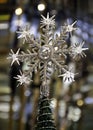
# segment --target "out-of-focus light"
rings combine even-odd
[[[30,96],[31,92],[28,90],[26,90],[24,94],[25,94],[26,97]]]
[[[88,42],[93,44],[93,37],[89,37],[88,41],[90,41]]]
[[[55,49],[56,52],[58,49],[58,47],[53,48]]]
[[[7,2],[9,0],[0,0],[0,4],[3,4]]]
[[[72,46],[75,42],[79,42],[79,37],[75,35],[74,34],[71,38],[71,42]]]
[[[8,21],[10,18],[10,14],[1,14],[0,17],[0,21]]]
[[[82,30],[80,28],[76,30],[75,33],[76,34],[80,36],[82,34]]]
[[[87,79],[88,82],[92,84],[93,84],[93,75],[91,74],[90,74]],[[93,70],[93,66],[91,65],[92,66],[88,67],[88,70]],[[88,86],[91,91],[92,88]]]
[[[9,104],[7,103],[1,103],[0,106],[0,112],[9,112]]]
[[[74,111],[75,115],[80,115],[81,114],[81,110],[78,108],[74,108]]]
[[[84,23],[82,27],[83,31],[88,31],[89,29],[89,24],[85,22]]]
[[[14,23],[15,26],[19,26],[23,25],[23,21],[21,20],[15,20]]]
[[[79,106],[83,106],[84,102],[84,101],[80,99],[80,100],[77,101],[77,105]]]
[[[0,23],[0,30],[4,29],[8,29],[9,25],[8,23]]]
[[[82,33],[82,38],[85,40],[89,39],[88,38],[88,34],[85,32]]]
[[[72,18],[68,17],[70,18],[67,18],[67,23],[68,25],[72,23],[73,22]]]
[[[43,3],[38,4],[38,7],[37,7],[39,11],[44,11],[45,9],[45,4]]]
[[[16,9],[15,12],[16,15],[21,15],[23,11],[22,12],[22,7],[21,9],[20,7]]]
[[[0,118],[3,119],[9,119],[9,114],[4,112],[2,113],[0,113]]]
[[[57,101],[54,97],[51,101],[51,105],[50,103],[51,108],[53,108],[53,110],[56,106]]]
[[[89,34],[92,35],[93,35],[93,27],[92,25],[89,29]]]
[[[81,110],[78,108],[74,108],[73,112],[73,116],[72,120],[75,122],[77,122],[80,118],[81,114]]]
[[[81,93],[78,93],[73,95],[73,100],[75,101],[81,99],[79,98],[83,98],[82,97]]]
[[[82,93],[89,92],[91,89],[92,88],[88,86],[90,85],[85,85],[83,86],[82,86],[80,90]]]
[[[76,122],[80,119],[81,115],[81,110],[79,108],[75,108],[71,106],[70,106],[68,110],[68,115],[67,116],[68,120],[72,120],[72,121]]]
[[[56,15],[57,14],[57,10],[52,10],[51,13],[51,15]]]
[[[77,26],[82,27],[83,23],[83,21],[79,20],[77,22]]]
[[[26,17],[23,13],[20,17],[20,20],[17,15],[14,14],[11,21],[11,27],[10,28],[11,32],[15,32],[16,31],[18,26],[25,26],[23,25],[27,23]]]
[[[36,26],[33,24],[30,29],[31,34],[34,34],[34,36],[37,36],[37,24]]]
[[[93,104],[93,98],[92,97],[88,97],[85,99],[85,103],[88,104]]]
[[[15,102],[12,107],[13,111],[15,112],[19,110],[20,108],[20,103],[19,102]]]
[[[61,118],[65,117],[66,113],[66,110],[67,106],[65,101],[63,100],[62,99],[59,103],[59,109],[58,113],[59,111],[59,115]]]

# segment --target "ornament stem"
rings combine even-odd
[[[49,97],[49,86],[46,84],[42,84],[40,87],[40,97],[45,97],[43,96],[48,97]]]

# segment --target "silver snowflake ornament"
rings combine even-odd
[[[84,55],[83,51],[88,49],[81,48],[83,47],[83,43],[79,45],[75,45],[68,47],[68,45],[66,43],[66,37],[68,37],[68,32],[71,32],[76,30],[77,29],[72,26],[74,26],[76,22],[70,25],[64,26],[64,27],[63,31],[61,26],[61,28],[60,35],[56,34],[55,36],[55,21],[54,17],[56,16],[49,17],[49,12],[46,19],[42,14],[41,27],[43,32],[39,38],[35,38],[33,34],[30,34],[29,29],[23,28],[22,27],[21,31],[16,32],[20,34],[21,35],[17,38],[20,38],[24,40],[22,41],[28,44],[28,48],[27,51],[23,52],[23,51],[19,53],[19,49],[14,55],[13,50],[11,54],[9,54],[9,58],[12,59],[12,63],[11,65],[15,62],[17,62],[19,65],[19,61],[27,63],[30,63],[26,66],[28,66],[28,69],[27,70],[23,70],[23,75],[21,72],[21,76],[19,75],[18,74],[16,79],[17,79],[19,83],[19,85],[25,84],[29,84],[28,83],[32,77],[32,73],[35,72],[40,71],[40,78],[42,82],[40,88],[42,95],[49,95],[49,91],[48,87],[50,82],[51,77],[54,71],[56,71],[60,74],[59,75],[63,77],[63,81],[67,81],[73,82],[74,80],[75,74],[67,69],[67,65],[65,65],[65,61],[67,57],[67,54],[70,54],[73,58],[73,54],[75,58],[78,54],[79,55],[83,56]]]

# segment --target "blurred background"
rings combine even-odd
[[[84,53],[88,56],[83,59],[76,62],[78,63],[68,61],[69,66],[71,65],[75,68],[78,73],[79,71],[79,76],[76,77],[76,81],[72,84],[63,84],[62,79],[58,78],[55,73],[51,79],[50,89],[51,107],[53,111],[56,124],[58,130],[93,130],[93,1],[91,0],[0,0],[0,130],[33,130],[36,120],[37,107],[39,96],[39,88],[40,84],[39,73],[33,75],[33,83],[28,87],[16,87],[17,85],[16,80],[12,77],[14,77],[19,73],[19,69],[21,69],[25,67],[24,63],[20,65],[14,64],[11,68],[10,63],[11,62],[6,59],[9,53],[10,49],[17,50],[17,48],[21,46],[21,41],[17,39],[16,29],[18,31],[18,27],[25,24],[29,24],[31,31],[36,37],[40,36],[40,25],[41,13],[46,17],[48,11],[50,14],[50,16],[55,15],[56,25],[56,33],[60,34],[60,26],[67,22],[72,23],[77,20],[76,25],[79,29],[74,32],[72,37],[67,41],[72,43],[85,41],[85,46],[90,49]],[[25,47],[21,49],[25,51]]]

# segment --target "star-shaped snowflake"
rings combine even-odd
[[[84,44],[84,42],[80,43],[76,43],[72,45],[71,46],[71,55],[72,55],[74,59],[79,56],[79,57],[83,57],[86,56],[84,52],[82,52],[89,49],[87,48],[83,48]]]
[[[64,29],[66,33],[70,33],[71,37],[72,36],[72,32],[78,29],[79,28],[74,27],[74,25],[75,25],[77,21],[75,21],[75,22],[71,24],[67,23],[67,25],[63,26],[63,30]]]
[[[54,19],[55,15],[49,18],[49,13],[47,13],[47,18],[45,18],[42,14],[41,17],[42,17],[41,24],[41,28],[44,28],[42,27],[47,26],[49,29],[49,26],[55,27],[55,20]]]
[[[78,29],[73,26],[75,25],[77,21],[76,21],[70,25],[69,23],[67,26],[66,31],[69,32],[76,31],[74,30]]]
[[[65,70],[65,73],[61,75],[59,75],[59,77],[63,77],[63,82],[67,82],[70,83],[76,81],[74,79],[76,74],[75,74],[70,70]]]
[[[25,76],[25,74],[23,74],[20,70],[20,75],[16,75],[18,76],[14,78],[17,79],[18,83],[19,82],[18,86],[21,85],[25,84],[29,84],[31,80],[29,77]]]
[[[71,25],[64,26],[63,32],[61,29],[60,35],[55,35],[54,31],[55,27],[55,21],[54,17],[56,16],[53,16],[49,18],[49,12],[46,19],[42,14],[41,27],[41,28],[45,27],[44,28],[40,38],[34,38],[34,36],[32,35],[30,35],[29,31],[22,28],[21,31],[17,32],[17,33],[22,34],[17,38],[21,38],[25,40],[22,42],[26,42],[29,43],[29,50],[28,48],[27,52],[21,52],[19,55],[19,50],[18,50],[15,55],[12,50],[11,52],[12,52],[9,56],[10,59],[12,59],[12,63],[11,65],[16,61],[19,65],[19,61],[27,63],[28,62],[29,62],[28,66],[28,70],[24,71],[24,73],[20,75],[17,76],[17,79],[19,83],[19,85],[26,83],[28,84],[29,79],[33,78],[32,77],[32,72],[34,71],[36,72],[39,68],[40,73],[40,77],[42,82],[41,87],[43,86],[42,90],[42,93],[46,94],[48,93],[47,88],[48,85],[51,78],[51,76],[55,70],[58,70],[59,74],[59,75],[63,77],[63,81],[67,81],[73,82],[74,80],[75,74],[67,69],[67,65],[65,65],[65,60],[67,56],[65,55],[70,54],[73,58],[73,54],[75,58],[78,54],[79,55],[83,56],[84,55],[83,51],[88,49],[81,48],[83,47],[83,43],[78,45],[76,44],[72,46],[68,47],[66,43],[65,39],[68,34],[68,32],[74,31],[77,29],[72,26],[74,26],[76,22],[75,22]]]
[[[20,64],[19,61],[18,57],[20,49],[19,48],[15,54],[11,48],[11,53],[9,53],[9,57],[8,55],[7,59],[11,59],[12,60],[11,64],[12,66],[15,61],[19,64]]]
[[[20,27],[18,32],[17,30],[16,33],[20,34],[18,37],[18,39],[22,39],[23,41],[23,45],[26,41],[27,42],[28,39],[31,34],[31,32],[27,24],[26,26]]]

